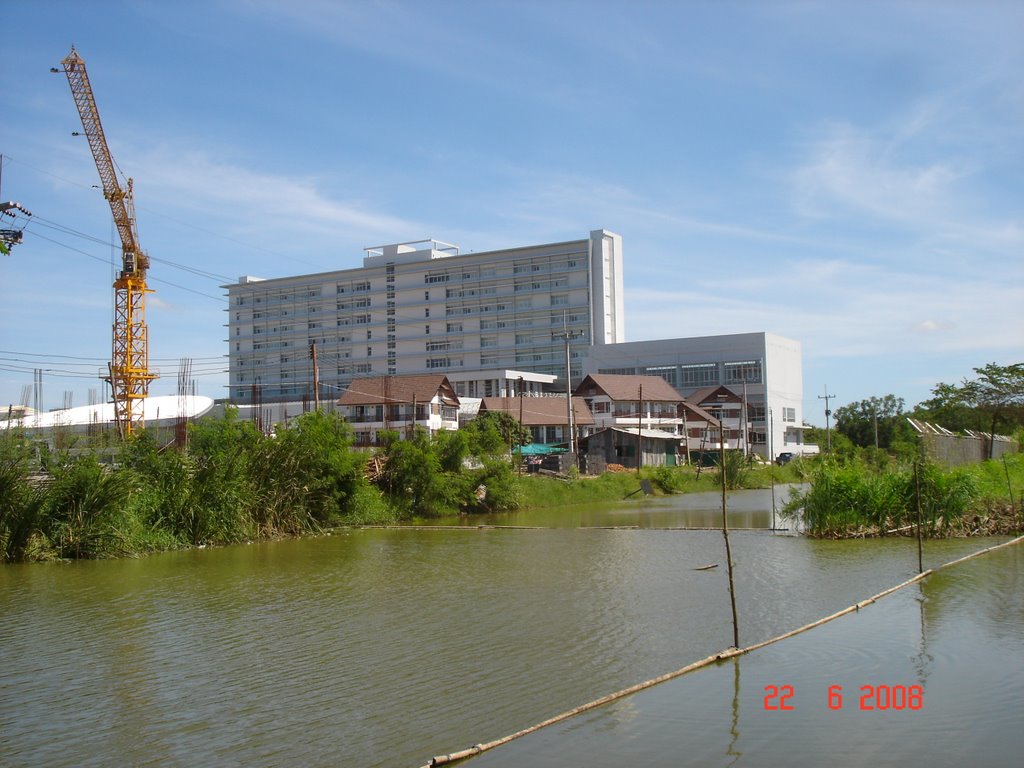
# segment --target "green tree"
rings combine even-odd
[[[966,379],[959,385],[940,383],[932,391],[933,397],[919,405],[916,414],[950,429],[976,429],[994,434],[1000,429],[1011,432],[1024,426],[1024,362],[1005,366],[991,363],[974,369],[977,378]]]
[[[835,412],[836,430],[850,439],[853,444],[862,448],[876,446],[882,449],[889,449],[896,437],[900,434],[901,426],[906,421],[903,417],[904,407],[904,400],[890,394],[883,397],[873,397],[840,407]]]
[[[465,429],[470,439],[472,453],[494,455],[509,451],[532,442],[532,434],[529,428],[522,425],[516,417],[509,413],[500,411],[487,411],[470,422]]]
[[[844,434],[833,428],[830,439],[832,455],[842,457],[850,457],[856,454],[856,448],[850,439]],[[829,439],[825,428],[817,427],[804,424],[804,442],[818,445],[821,453],[825,454]]]
[[[439,452],[433,448],[429,432],[417,426],[409,439],[400,439],[397,433],[378,432],[378,439],[383,443],[383,453],[386,459],[379,481],[392,503],[406,513],[428,516],[437,516],[454,511],[451,476],[443,470]]]

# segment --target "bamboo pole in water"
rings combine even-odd
[[[727,564],[729,591],[732,615],[734,647],[739,649],[738,620],[734,587],[733,568],[727,518],[726,462],[725,457],[724,428],[720,420],[720,465],[722,500],[722,529],[725,545]]]
[[[920,476],[919,472],[920,466],[920,461],[915,461],[914,466],[914,470],[916,497],[917,521],[917,546],[919,566],[919,573],[924,571],[923,570],[922,521],[921,495],[920,484]]]

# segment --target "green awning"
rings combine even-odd
[[[546,455],[560,453],[564,453],[566,449],[547,444],[531,443],[520,447],[516,450],[523,455]]]

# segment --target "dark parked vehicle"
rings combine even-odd
[[[782,452],[777,456],[776,461],[776,465],[782,466],[788,463],[794,459],[794,454],[791,452]]]

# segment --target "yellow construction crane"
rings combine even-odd
[[[62,62],[102,184],[103,193],[109,204],[122,246],[122,268],[113,284],[115,295],[112,354],[107,380],[111,386],[117,427],[123,438],[144,425],[144,402],[150,382],[158,376],[149,370],[148,331],[145,320],[145,294],[153,292],[147,287],[146,280],[149,259],[139,246],[135,219],[132,180],[121,186],[105,137],[84,61],[72,46],[71,52]]]

